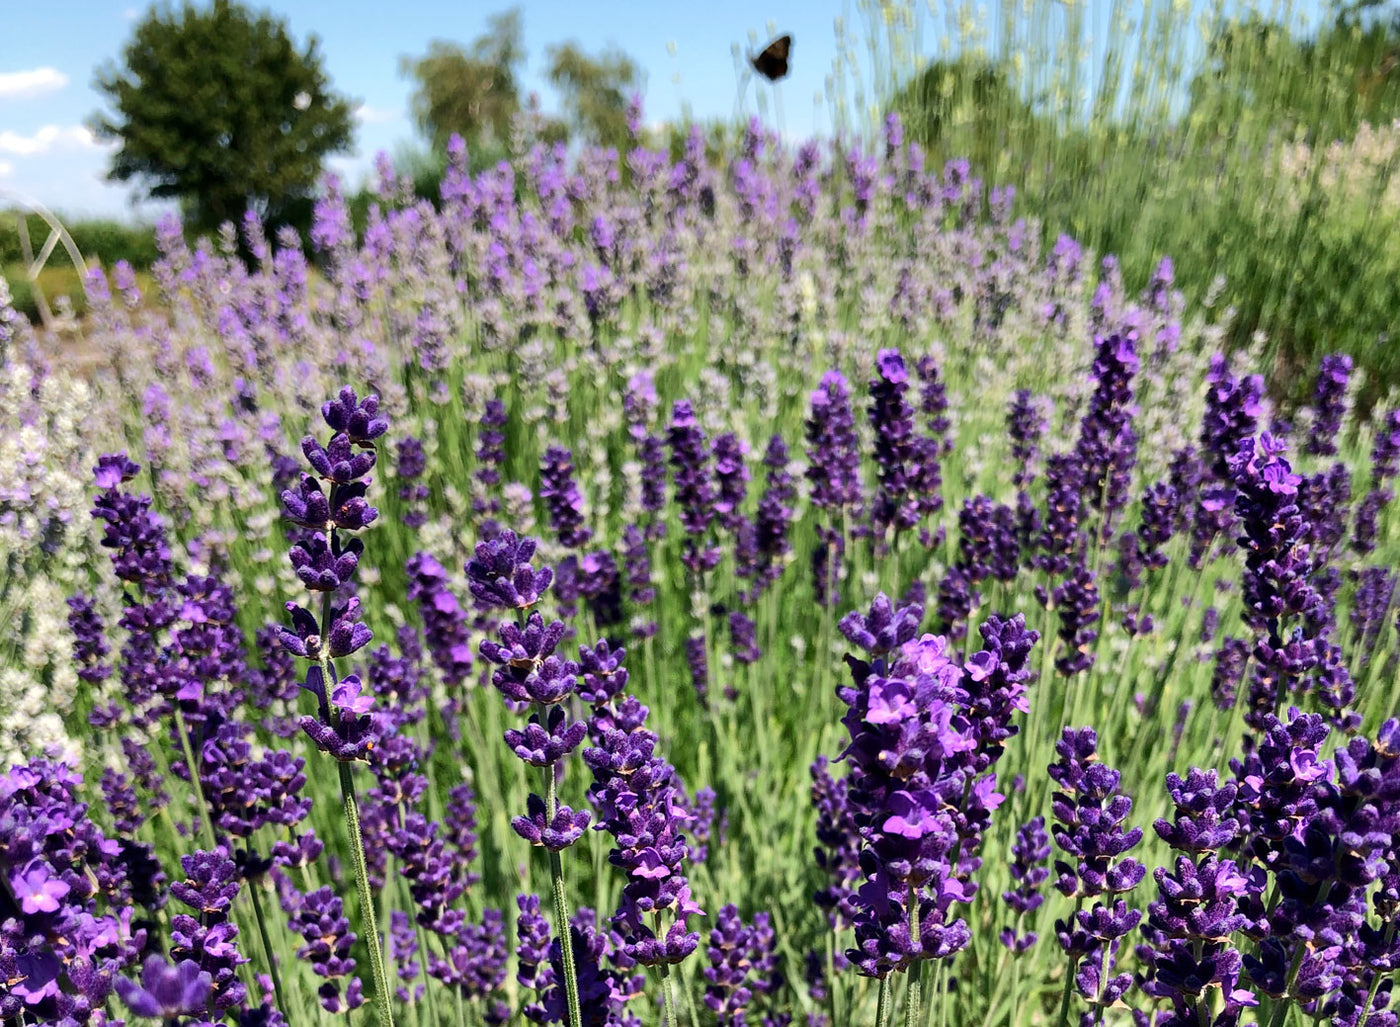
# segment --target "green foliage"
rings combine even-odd
[[[1097,251],[1117,254],[1130,287],[1143,286],[1165,254],[1175,261],[1177,285],[1196,300],[1223,286],[1219,300],[1238,309],[1230,341],[1243,346],[1263,331],[1270,355],[1284,371],[1331,351],[1348,351],[1370,372],[1372,395],[1400,381],[1400,361],[1392,351],[1398,258],[1384,242],[1395,229],[1396,210],[1382,202],[1397,160],[1372,161],[1370,195],[1333,196],[1318,180],[1281,171],[1300,143],[1318,150],[1335,140],[1350,141],[1367,125],[1384,126],[1400,115],[1400,14],[1365,3],[1334,10],[1307,36],[1247,7],[1229,17],[1185,5],[1154,5],[1137,26],[1114,17],[1103,45],[1091,48],[1083,17],[1003,17],[994,46],[970,33],[929,64],[905,75],[882,107],[902,114],[909,138],[925,145],[933,162],[966,156],[990,185],[1015,185],[1022,211],[1037,218],[1047,236],[1071,234]],[[1192,42],[1198,18],[1205,26],[1204,47]],[[1277,381],[1303,383],[1283,373]]]
[[[980,57],[964,56],[953,60],[932,62],[893,98],[888,107],[900,114],[911,137],[918,140],[929,150],[929,156],[939,163],[958,157],[968,158],[978,168],[996,167],[999,155],[1013,148],[1031,152],[1039,141],[1054,134],[1054,129],[1019,94],[1011,80],[1009,70]]]
[[[623,149],[628,139],[626,112],[628,100],[641,84],[641,73],[634,61],[619,49],[609,49],[595,57],[587,55],[573,42],[550,47],[547,76],[552,84],[560,90],[568,123],[576,133],[594,142]]]
[[[1222,139],[1239,137],[1242,126],[1287,134],[1300,130],[1311,142],[1350,138],[1362,122],[1383,123],[1400,114],[1400,77],[1395,66],[1400,53],[1400,35],[1396,25],[1374,20],[1367,26],[1349,17],[1340,17],[1311,39],[1297,39],[1281,26],[1252,13],[1243,20],[1221,26],[1210,40],[1205,65],[1190,85],[1192,128],[1199,134]]]
[[[63,267],[48,267],[39,273],[37,282],[52,312],[62,297],[66,297],[76,315],[81,316],[86,312],[86,296],[80,275],[70,265]],[[33,286],[25,275],[23,265],[0,262],[0,275],[7,280],[10,289],[12,306],[33,324],[39,324],[41,319],[40,310]]]
[[[735,120],[712,119],[705,121],[684,120],[665,123],[660,129],[660,138],[658,145],[665,148],[674,162],[684,157],[688,140],[693,130],[698,127],[705,140],[706,157],[714,165],[724,165],[739,154],[746,127],[745,123]]]
[[[84,219],[71,221],[60,217],[85,259],[110,266],[119,260],[126,260],[135,268],[148,268],[157,260],[158,252],[152,227],[144,224],[130,224],[112,219]],[[16,265],[23,261],[23,253],[18,227],[18,217],[26,216],[31,245],[36,249],[41,247],[49,232],[47,224],[37,215],[24,215],[14,210],[0,210],[0,265]],[[60,246],[55,249],[48,262],[49,266],[72,267],[66,249]]]
[[[414,118],[437,150],[443,150],[453,132],[460,135],[471,145],[483,143],[502,145],[509,137],[511,119],[520,108],[519,69],[526,56],[522,41],[521,14],[517,7],[491,16],[487,32],[475,40],[469,49],[445,40],[432,40],[427,55],[420,58],[401,57],[401,73],[417,81],[411,104]]]
[[[352,144],[351,103],[331,90],[314,37],[300,50],[289,36],[285,22],[265,13],[255,14],[232,0],[216,0],[208,7],[154,8],[139,22],[120,62],[100,68],[94,84],[112,108],[95,114],[90,124],[99,138],[118,143],[109,172],[111,179],[143,181],[150,197],[179,199],[195,227],[209,230],[254,208],[267,222],[280,222],[314,191],[326,155],[346,151]]]

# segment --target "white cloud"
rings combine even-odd
[[[13,171],[13,164],[5,161],[0,161],[0,178],[8,177]]]
[[[0,100],[31,97],[61,90],[68,84],[70,77],[54,68],[47,66],[29,70],[0,73]]]
[[[122,17],[127,21],[134,21],[140,16],[140,11],[135,7],[127,7],[122,13]]]
[[[379,124],[391,122],[399,116],[396,112],[388,109],[373,107],[365,104],[361,104],[355,108],[354,115],[358,122],[362,124]]]
[[[83,150],[100,148],[100,145],[88,128],[79,125],[69,126],[45,125],[32,135],[27,136],[11,131],[0,131],[0,152],[25,157],[40,155],[55,150]]]

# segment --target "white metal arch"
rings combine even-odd
[[[52,329],[55,325],[55,319],[37,278],[58,246],[62,245],[86,284],[88,265],[72,237],[55,214],[42,204],[14,192],[0,189],[0,207],[6,208],[5,212],[15,215],[26,277],[45,328]],[[30,214],[39,217],[50,230],[47,237],[36,254],[29,233],[28,218]]]

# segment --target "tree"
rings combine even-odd
[[[593,141],[621,148],[628,139],[626,109],[631,93],[640,85],[641,73],[634,61],[620,50],[612,48],[592,58],[571,42],[550,47],[547,77],[560,92],[567,118],[576,132]]]
[[[482,147],[504,150],[513,117],[521,107],[517,72],[525,57],[519,8],[513,8],[490,17],[487,32],[474,41],[469,49],[445,40],[432,40],[427,55],[420,58],[401,57],[401,73],[418,81],[410,104],[416,120],[437,151],[442,151],[452,133],[460,134],[473,148]]]
[[[1052,119],[1021,95],[1017,75],[1008,63],[997,64],[979,56],[967,55],[952,59],[932,61],[892,96],[886,108],[901,115],[908,138],[924,146],[934,167],[951,158],[967,158],[983,174],[995,173],[1003,163],[1011,173],[1024,172],[1032,154],[1057,138]]]
[[[1243,20],[1224,23],[1210,40],[1203,67],[1189,85],[1191,120],[1198,131],[1234,141],[1249,128],[1283,137],[1300,130],[1307,141],[1320,144],[1353,137],[1361,123],[1387,124],[1400,113],[1400,8],[1386,19],[1379,3],[1363,2],[1344,8],[1310,38],[1295,36],[1285,27],[1254,14]]]
[[[98,70],[94,86],[108,98],[113,112],[97,112],[88,124],[100,139],[118,142],[107,177],[113,180],[142,180],[150,197],[179,199],[194,227],[210,231],[252,209],[274,224],[285,220],[290,211],[305,206],[318,181],[326,155],[348,150],[352,143],[351,103],[330,89],[314,37],[300,50],[289,36],[285,22],[266,13],[255,14],[232,0],[215,0],[210,7],[154,8],[139,23],[118,67],[110,62]]]

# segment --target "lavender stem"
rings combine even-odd
[[[880,981],[877,1003],[877,1012],[876,1027],[888,1027],[891,1013],[890,1007],[891,983],[891,975],[887,973]]]
[[[570,1027],[582,1027],[582,1022],[570,925],[568,904],[561,858],[559,852],[551,848],[549,852],[556,934],[560,942],[561,956],[566,1000]],[[546,780],[546,823],[552,823],[558,807],[557,800],[556,768],[551,765],[543,768]]]
[[[393,1027],[393,1018],[390,985],[386,969],[382,944],[378,930],[374,899],[370,886],[360,826],[359,808],[349,762],[337,760],[341,793],[360,903],[361,916],[375,984],[375,1000],[381,1027]]]

